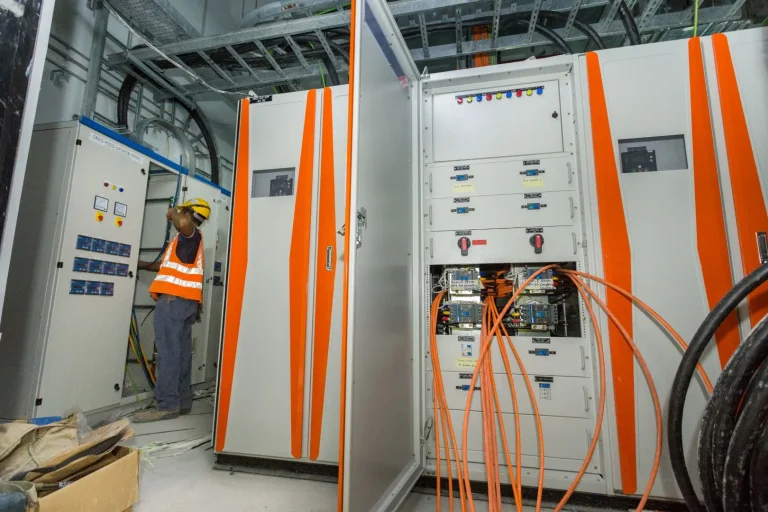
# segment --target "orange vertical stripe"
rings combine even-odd
[[[347,128],[346,189],[344,251],[344,283],[342,309],[341,362],[340,414],[339,433],[339,462],[337,496],[337,506],[338,512],[343,512],[344,481],[345,469],[344,459],[345,455],[346,407],[348,321],[350,268],[349,264],[351,240],[353,229],[351,205],[352,189],[351,185],[352,167],[353,121],[356,89],[355,84],[356,46],[356,24],[357,0],[351,0],[350,13],[350,49],[348,97],[348,113]]]
[[[215,446],[217,451],[223,451],[226,437],[238,340],[248,256],[248,216],[249,186],[249,126],[250,102],[245,99],[240,102],[237,144],[237,157],[232,204],[232,219],[226,297],[226,306],[222,349]]]
[[[712,38],[726,148],[733,198],[742,266],[745,275],[755,270],[760,264],[756,242],[756,233],[760,231],[768,231],[768,218],[757,168],[727,38],[725,34],[714,34]],[[768,312],[768,283],[765,283],[747,297],[751,325],[755,326]]]
[[[712,309],[733,285],[718,173],[700,38],[696,37],[688,40],[689,60],[694,185],[697,243],[698,252],[709,309]],[[735,312],[727,317],[715,335],[721,367],[723,369],[740,343],[737,317]]]
[[[594,160],[603,261],[605,279],[631,292],[632,287],[631,254],[613,143],[605,97],[599,60],[596,53],[590,52],[586,54]],[[622,490],[624,494],[635,494],[637,487],[635,416],[634,370],[633,354],[616,327],[610,322],[609,334],[618,438]],[[633,320],[632,303],[609,288],[606,293],[607,304],[631,336],[633,332]]]
[[[311,409],[309,439],[309,458],[316,461],[319,455],[327,372],[336,270],[336,234],[334,164],[332,93],[331,88],[324,88],[324,93],[321,132],[321,154],[319,196],[318,231],[316,270],[315,313],[311,393]]]
[[[299,459],[302,455],[302,446],[307,315],[310,237],[314,159],[316,104],[316,89],[307,92],[307,100],[294,208],[294,212],[289,259],[290,351],[291,445],[292,456]]]

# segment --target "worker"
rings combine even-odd
[[[201,312],[204,261],[203,260],[204,248],[202,234],[199,228],[210,216],[210,205],[202,198],[194,198],[168,210],[166,217],[179,233],[168,244],[161,258],[153,262],[139,261],[138,269],[159,272],[150,287],[149,292],[156,302],[153,322],[157,355],[157,377],[154,390],[157,407],[135,415],[131,421],[142,423],[171,419],[190,412],[192,404],[191,375],[192,353],[191,329]]]

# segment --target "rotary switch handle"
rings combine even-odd
[[[544,239],[543,235],[538,233],[531,236],[529,241],[532,247],[533,245],[535,254],[541,254],[543,249]]]
[[[458,247],[460,248],[462,257],[463,256],[467,256],[468,254],[468,250],[471,245],[471,240],[467,237],[461,237],[458,241]]]

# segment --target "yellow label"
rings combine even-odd
[[[542,177],[536,177],[523,177],[523,187],[540,187],[544,186],[544,182]]]
[[[456,359],[456,366],[460,368],[475,368],[477,364],[477,358],[461,357]]]
[[[470,183],[454,183],[453,186],[453,191],[456,192],[473,192],[474,190],[474,184]]]

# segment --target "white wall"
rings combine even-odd
[[[35,121],[35,124],[67,121],[80,114],[85,85],[95,17],[93,12],[87,8],[87,0],[58,0],[55,4],[53,24]],[[212,35],[233,30],[239,18],[242,0],[233,0],[231,9],[221,8],[220,0],[170,0],[190,24],[205,35]],[[221,156],[232,162],[236,114],[232,104],[221,101],[209,101],[201,104],[201,110],[209,117],[219,122],[212,123]],[[97,98],[95,120],[110,127],[116,123],[116,98],[124,75],[105,66],[102,72],[101,89]],[[129,31],[110,15],[108,31],[120,44],[108,38],[105,50],[106,55],[122,51],[124,46],[140,44],[138,38],[129,38]],[[179,161],[180,147],[176,141],[168,139],[165,133],[153,130],[145,139],[157,152],[173,161]],[[142,117],[159,117],[159,106],[153,102],[151,92],[145,88]],[[221,170],[221,184],[231,183],[231,171]],[[197,167],[207,172],[211,165],[203,158],[197,160]],[[179,108],[176,116],[182,123],[187,113]],[[134,115],[132,110],[129,116],[129,126],[133,129]]]

